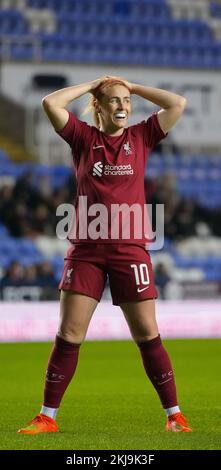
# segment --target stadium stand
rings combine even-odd
[[[110,0],[106,3],[102,0],[2,0],[0,12],[0,59],[15,61],[65,62],[87,64],[120,64],[199,69],[216,70],[221,68],[221,1],[209,0]],[[170,280],[176,283],[221,282],[221,270],[220,212],[221,204],[221,159],[219,154],[205,155],[180,153],[175,151],[161,155],[157,149],[149,161],[145,184],[148,203],[165,203],[165,237],[164,250],[152,254],[156,280],[163,298],[169,296],[166,288]],[[0,246],[0,288],[15,284],[18,277],[22,286],[33,284],[40,286],[48,284],[53,287],[60,280],[65,252],[68,244],[54,237],[57,220],[55,215],[57,204],[72,202],[76,190],[71,169],[61,165],[47,166],[25,161],[18,164],[11,161],[8,153],[0,149],[0,235],[2,242]],[[37,75],[35,87],[39,87],[42,77]],[[43,74],[44,80],[52,78]],[[37,295],[41,298],[40,290]]]
[[[87,0],[69,0],[62,2],[55,0],[4,0],[2,4],[0,15],[0,57],[15,60],[71,61],[91,63],[123,63],[163,66],[210,68],[216,69],[221,67],[221,25],[220,4],[214,1],[204,0],[191,1],[167,0],[140,0],[136,2],[132,0],[112,0],[105,2],[98,0],[91,1]]]
[[[167,155],[161,156],[156,153],[152,155],[148,167],[146,182],[147,203],[165,203],[165,233],[166,237],[163,251],[152,253],[153,264],[156,268],[157,278],[162,291],[162,279],[172,279],[180,282],[215,281],[219,281],[221,277],[221,247],[219,218],[221,202],[221,188],[219,182],[221,174],[221,160],[217,157]],[[0,285],[4,286],[9,284],[9,272],[16,262],[25,269],[34,265],[39,273],[43,264],[48,263],[53,273],[56,283],[60,279],[63,263],[63,257],[69,244],[54,237],[57,220],[55,216],[56,206],[62,203],[72,202],[74,191],[72,170],[67,167],[58,166],[50,167],[29,163],[16,164],[11,162],[7,155],[1,150],[0,155],[1,166],[0,175],[0,234],[1,238],[0,253],[0,264],[2,268],[2,278]],[[38,275],[35,282],[40,285],[44,281]],[[3,183],[6,177],[11,179]]]

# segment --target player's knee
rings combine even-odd
[[[134,334],[133,337],[134,341],[138,344],[139,343],[143,343],[151,340],[155,338],[159,335],[158,330],[153,330],[140,334]]]
[[[76,344],[80,344],[84,341],[85,337],[85,333],[83,332],[77,331],[75,328],[71,327],[67,328],[63,328],[61,327],[58,332],[58,335],[63,339],[68,342],[74,343]]]

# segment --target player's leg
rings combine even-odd
[[[131,332],[133,338],[139,348],[146,373],[157,392],[163,407],[168,417],[167,424],[167,430],[187,432],[191,432],[186,420],[181,413],[178,405],[173,368],[169,356],[162,343],[158,330],[155,313],[155,299],[150,299],[137,302],[122,303],[120,306],[123,312]]]
[[[44,392],[44,399],[42,408],[40,414],[32,421],[30,426],[19,431],[22,433],[35,434],[41,432],[56,432],[57,428],[56,415],[62,398],[75,372],[77,365],[80,346],[84,339],[88,328],[89,323],[97,304],[101,297],[104,288],[106,276],[103,270],[94,263],[90,263],[81,256],[81,260],[67,260],[60,285],[61,292],[60,311],[60,323],[54,345],[49,359],[46,376]],[[79,250],[81,255],[85,250]],[[88,252],[87,260],[90,254]]]
[[[142,342],[149,341],[159,336],[159,332],[155,312],[155,299],[147,299],[146,300],[135,302],[121,303],[120,306],[124,314],[125,318],[127,322],[132,336],[134,340],[137,344]]]
[[[98,301],[93,298],[70,291],[61,291],[60,310],[60,323],[54,346],[49,359],[46,376],[44,392],[44,400],[41,412],[55,420],[56,412],[60,405],[61,400],[75,372],[77,366],[80,347],[85,338],[90,321],[94,311],[97,305]]]
[[[143,246],[130,245],[120,245],[112,247],[112,263],[109,262],[109,272],[110,286],[114,305],[120,305],[129,326],[132,335],[139,348],[147,375],[156,389],[162,404],[168,416],[173,416],[179,411],[176,394],[176,389],[171,361],[161,341],[156,320],[155,311],[155,300],[157,293],[154,283],[151,260],[149,255]]]
[[[173,373],[172,365],[168,355],[163,346],[161,340],[158,330],[155,313],[155,299],[151,299],[138,302],[123,303],[120,305],[131,332],[132,337],[138,346],[141,354],[145,370],[147,374],[158,394],[164,409],[168,409],[176,407],[174,411],[179,411],[177,402],[176,389]]]
[[[37,434],[41,432],[58,432],[58,427],[56,421],[56,416],[63,396],[70,382],[74,375],[77,365],[80,346],[84,339],[87,331],[90,320],[97,305],[98,301],[89,297],[69,291],[65,292],[61,290],[60,313],[60,324],[57,336],[49,358],[45,381],[43,405],[39,414],[31,421],[27,427],[19,430],[20,433],[31,434]]]
[[[62,289],[60,297],[60,320],[58,330],[58,336],[67,342],[81,345],[80,344],[84,341],[90,321],[98,303],[96,299],[91,297],[70,291],[63,291]]]

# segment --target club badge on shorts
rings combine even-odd
[[[73,270],[73,268],[69,269],[68,268],[66,275],[66,280],[64,280],[68,283],[71,283],[71,278]]]

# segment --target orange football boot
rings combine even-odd
[[[47,416],[42,414],[38,414],[35,418],[31,420],[27,427],[18,430],[18,433],[28,434],[32,434],[32,435],[40,433],[45,433],[58,432],[58,426],[56,421],[51,418]]]
[[[167,431],[178,432],[192,432],[192,429],[189,427],[186,419],[181,412],[179,412],[169,416],[167,419],[166,429]]]

